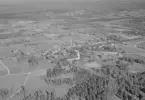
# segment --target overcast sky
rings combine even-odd
[[[145,8],[145,0],[0,0],[0,13],[7,12],[18,12],[16,11],[20,12],[27,11],[48,9],[70,9],[75,8],[79,9],[90,8],[95,10],[99,10],[106,9],[114,7],[113,9],[119,8],[120,9],[118,6],[123,7],[121,8],[128,7],[128,4],[127,6],[123,4],[127,3],[129,4],[129,8],[130,6],[135,8],[139,7],[143,7]],[[135,1],[135,3],[134,4],[131,2]],[[140,2],[141,3],[137,5],[138,2]],[[143,1],[144,3],[143,3],[139,1]]]
[[[0,0],[0,4],[20,4],[32,2],[88,2],[97,1],[101,1],[105,2],[108,1],[106,2],[111,1],[145,1],[145,0]]]
[[[68,2],[81,2],[79,1],[84,2],[97,1],[113,1],[111,0],[0,0],[0,3],[6,3],[4,4],[8,3],[6,4],[15,3],[22,3],[26,2],[24,3],[29,2],[37,2],[35,1],[40,2],[53,2],[51,1],[56,2],[65,2],[63,1]],[[141,1],[139,0],[114,0],[117,1]]]
[[[56,2],[60,2],[64,1],[62,2],[66,1],[64,2],[75,1],[99,1],[97,0],[0,0],[0,3],[6,3],[4,4],[9,3],[7,4],[12,3],[22,3],[26,2],[24,3],[29,2],[53,2],[51,1]]]

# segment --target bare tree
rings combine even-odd
[[[24,95],[24,99],[26,96],[26,91],[25,86],[21,86],[21,91]]]

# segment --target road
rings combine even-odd
[[[0,63],[4,69],[5,68],[7,71],[7,75],[10,75],[10,72],[7,66],[4,65],[0,59]]]
[[[40,71],[44,71],[47,69],[41,69],[30,72],[26,73],[14,74],[10,74],[10,71],[8,67],[0,60],[0,64],[3,65],[1,66],[7,70],[7,75],[3,76],[0,77],[0,78],[10,75],[15,75],[26,74],[27,76],[25,79],[24,84],[23,82],[22,86],[25,86],[26,82],[27,84],[27,80],[28,80],[30,75],[37,71],[39,72]],[[77,54],[77,58],[71,59],[68,60],[70,61],[75,60],[79,60],[80,59],[80,55],[78,51],[76,49]],[[19,92],[21,91],[21,87],[20,89],[10,96],[7,100],[9,100],[15,95]],[[134,45],[128,45],[127,43],[127,46],[144,51],[145,51],[145,50],[143,50],[135,47],[137,46]],[[51,41],[42,41],[40,42],[33,42],[30,44],[35,43],[47,43]],[[124,45],[126,45],[125,43]],[[82,42],[82,41],[81,40],[81,42]],[[105,53],[105,52],[104,51],[104,53]]]
[[[47,72],[45,71],[46,69],[39,69],[39,70],[35,70],[31,72],[28,72],[28,73],[10,74],[10,72],[7,66],[1,60],[0,63],[2,65],[2,67],[4,67],[5,69],[7,69],[7,72],[8,72],[6,75],[2,76],[0,78],[3,78],[10,75],[20,75],[21,74],[24,74],[27,75],[23,84],[22,84],[22,86],[25,86],[27,82],[27,80],[29,79],[29,77],[31,74],[33,75],[36,72],[36,74],[39,74],[42,75],[42,74],[46,74],[44,72]],[[6,100],[10,100],[14,96],[21,91],[21,87]],[[42,73],[43,72],[43,73]]]

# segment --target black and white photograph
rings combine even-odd
[[[145,100],[145,0],[0,0],[0,100]]]

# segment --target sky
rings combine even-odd
[[[16,4],[23,3],[36,2],[53,2],[51,1],[56,2],[65,2],[76,1],[74,2],[79,1],[85,2],[83,1],[89,1],[87,0],[0,0],[0,3],[3,4]],[[88,0],[91,1],[99,1],[97,0]]]
[[[111,0],[0,0],[0,4],[17,4],[22,3],[35,2],[53,2],[51,1],[56,2],[87,2],[90,1],[88,2],[97,1],[104,1],[102,2],[109,1],[113,1]],[[117,1],[135,1],[135,0],[114,0]],[[137,0],[136,1],[140,1],[141,0]]]
[[[86,8],[90,8],[96,10],[106,9],[114,7],[114,8],[118,8],[118,6],[123,7],[121,8],[125,7],[125,3],[128,3],[130,7],[131,6],[135,8],[140,7],[140,4],[141,4],[143,8],[145,4],[145,0],[0,0],[0,13],[7,12],[15,12],[19,11],[17,12],[25,11],[27,12],[28,11],[40,9],[42,10],[43,9],[69,9],[74,8],[78,9],[82,8],[82,9]],[[140,1],[144,2],[144,3],[136,4],[140,2],[142,2]],[[135,2],[134,4],[131,2]]]
[[[0,0],[0,5],[5,4],[19,4],[32,3],[38,2],[41,3],[39,2],[43,3],[42,2],[46,3],[46,2],[48,3],[53,2],[57,2],[55,3],[60,2],[98,2],[99,1],[104,2],[117,1],[126,1],[124,2],[129,1],[139,1],[137,2],[141,1],[145,1],[145,0]]]

